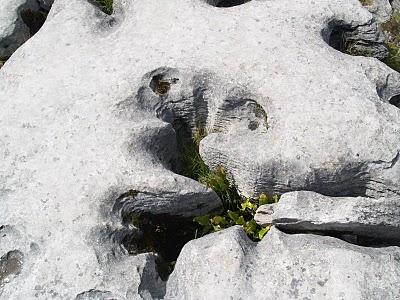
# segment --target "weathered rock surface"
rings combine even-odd
[[[173,173],[179,169],[177,135],[181,132],[188,136],[204,125],[210,134],[201,144],[201,152],[211,166],[224,165],[245,195],[272,190],[280,192],[307,188],[329,194],[362,195],[399,193],[399,179],[400,111],[388,102],[397,93],[399,75],[375,59],[346,56],[326,44],[330,21],[337,20],[345,24],[362,25],[371,23],[372,15],[355,0],[327,0],[315,2],[304,0],[254,1],[231,7],[216,7],[218,3],[199,0],[170,0],[161,6],[159,0],[115,1],[115,13],[110,17],[85,0],[57,0],[53,5],[50,15],[42,29],[15,52],[0,72],[0,224],[11,233],[2,237],[0,257],[19,250],[23,257],[21,268],[14,271],[1,289],[1,297],[8,299],[52,298],[67,299],[108,296],[120,299],[144,298],[160,294],[156,276],[145,276],[135,269],[148,263],[144,256],[128,257],[122,241],[131,233],[131,227],[123,221],[123,214],[139,210],[190,216],[217,209],[220,205],[215,193],[196,182]],[[394,263],[386,264],[385,249],[372,249],[371,256],[364,259],[371,268],[363,273],[371,276],[382,269],[382,283],[377,276],[365,286],[358,281],[334,282],[327,293],[344,290],[355,294],[375,292],[378,286],[390,296],[398,281],[398,271],[389,269]],[[147,286],[150,296],[142,296],[140,286]],[[341,266],[332,264],[332,271],[339,272]],[[363,266],[353,269],[356,274],[362,274]],[[210,255],[218,255],[212,248]]]
[[[237,226],[188,243],[183,249],[167,285],[166,299],[347,299],[351,300],[366,299],[395,299],[399,296],[398,288],[400,284],[400,247],[375,248],[367,248],[353,245],[335,238],[306,234],[288,235],[273,227],[263,240],[257,244],[250,241],[241,228]]]
[[[327,197],[314,192],[292,192],[283,194],[278,204],[262,206],[258,209],[255,219],[258,224],[265,225],[274,224],[280,229],[292,232],[317,232],[333,234],[347,235],[347,234],[370,238],[383,243],[394,243],[400,246],[400,202],[398,198],[394,199],[390,199],[382,198],[378,199],[359,197]]]
[[[394,1],[384,0],[372,0],[370,5],[365,6],[375,17],[379,22],[383,22],[389,19],[392,13],[392,7],[391,3]]]

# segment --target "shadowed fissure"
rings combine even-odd
[[[231,7],[241,5],[251,1],[252,0],[207,0],[207,3],[213,6],[218,7]]]

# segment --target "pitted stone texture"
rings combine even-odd
[[[263,299],[267,300],[282,299],[336,299],[355,300],[378,299],[395,299],[399,297],[400,273],[400,251],[399,247],[375,248],[366,248],[353,245],[335,238],[306,234],[291,235],[285,234],[273,227],[259,244],[250,242],[241,227],[237,226],[190,242],[184,247],[167,284],[167,291],[165,299]]]
[[[212,129],[216,123],[225,130],[204,139],[203,154],[211,165],[223,164],[233,176],[241,191],[246,194],[271,188],[280,192],[308,185],[316,190],[325,187],[331,192],[367,192],[386,193],[388,187],[397,192],[398,169],[395,160],[399,144],[400,113],[397,108],[381,101],[376,91],[377,77],[367,77],[369,68],[379,68],[379,79],[394,73],[376,60],[344,55],[329,47],[320,33],[334,17],[351,24],[366,24],[373,16],[355,0],[325,0],[312,2],[307,0],[253,1],[229,8],[217,8],[201,0],[169,0],[161,5],[159,0],[115,1],[115,13],[109,17],[85,0],[57,0],[54,4],[44,27],[13,55],[0,72],[0,220],[20,234],[19,241],[11,239],[0,248],[10,252],[18,242],[23,244],[24,263],[21,273],[3,288],[2,297],[9,299],[29,299],[36,296],[69,299],[90,290],[109,292],[120,299],[141,297],[135,287],[140,285],[141,275],[133,270],[143,263],[143,258],[130,259],[120,244],[120,234],[129,232],[113,209],[117,198],[131,190],[160,190],[166,192],[165,181],[173,192],[196,191],[214,201],[216,196],[204,186],[180,177],[169,170],[176,159],[168,125],[157,118],[156,108],[139,106],[137,95],[147,74],[164,66],[207,75],[208,88],[201,93],[210,99],[206,127]],[[265,132],[243,127],[248,116],[241,107],[225,103],[242,94],[251,96],[267,112],[269,129]],[[219,114],[221,107],[238,108],[239,114]],[[226,126],[232,115],[239,126]],[[173,84],[168,95],[178,95]]]
[[[374,239],[383,243],[393,243],[400,244],[400,203],[399,199],[388,199],[384,198],[378,199],[358,197],[327,197],[314,192],[301,191],[303,192],[291,192],[282,195],[280,201],[272,206],[268,205],[260,207],[257,211],[255,218],[258,224],[265,225],[273,224],[283,230],[287,230],[291,232],[324,232],[340,234],[350,234]]]

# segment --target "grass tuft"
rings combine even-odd
[[[95,3],[100,7],[103,12],[109,15],[111,15],[113,12],[113,0],[95,0]]]

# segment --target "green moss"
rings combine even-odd
[[[381,29],[385,35],[386,39],[385,43],[389,51],[389,56],[384,61],[388,66],[399,72],[400,72],[400,12],[398,12],[393,14],[391,18],[386,22],[381,24]]]
[[[374,1],[372,0],[360,0],[361,4],[364,6],[372,6],[374,3]]]
[[[109,15],[111,15],[113,12],[113,0],[94,0],[97,5],[101,8],[103,12]]]
[[[400,72],[400,47],[399,47],[395,44],[394,43],[386,42],[386,46],[388,47],[389,52],[389,56],[384,61],[388,66],[397,71]]]

